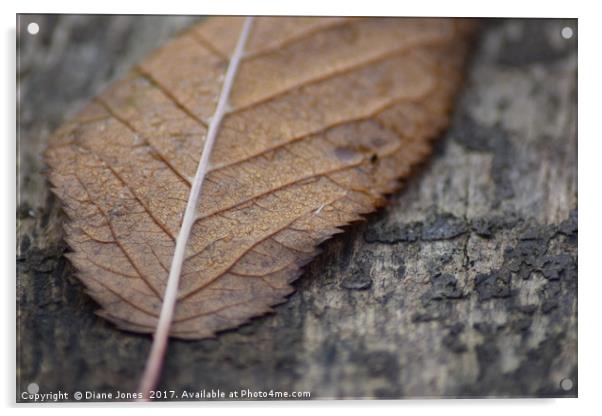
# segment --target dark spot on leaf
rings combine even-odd
[[[350,148],[346,147],[338,147],[333,150],[335,155],[341,162],[348,163],[352,162],[363,156],[360,153]]]

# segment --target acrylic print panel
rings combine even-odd
[[[568,19],[455,19],[149,16],[19,15],[17,23],[18,142],[17,203],[17,401],[245,400],[378,399],[473,397],[577,397],[577,21]],[[173,316],[169,317],[167,286],[175,275]],[[189,191],[199,185],[198,198]]]

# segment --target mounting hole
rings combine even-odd
[[[31,383],[27,386],[27,390],[29,394],[37,394],[39,391],[39,386],[38,384],[34,382],[35,383]]]
[[[565,391],[570,391],[573,387],[573,381],[569,378],[563,378],[560,383],[560,387]]]
[[[31,35],[35,35],[39,32],[39,28],[40,29],[38,24],[34,22],[32,22],[28,24],[27,29],[28,33],[30,33]]]
[[[561,33],[562,38],[567,39],[567,40],[572,38],[573,36],[573,30],[571,27],[565,26],[567,27],[562,28]]]

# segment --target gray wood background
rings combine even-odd
[[[392,200],[389,206],[323,245],[324,252],[307,267],[290,299],[272,314],[209,341],[171,341],[160,388],[180,392],[184,389],[310,391],[313,398],[576,397],[577,393],[577,20],[486,20],[476,43],[465,86],[457,104],[453,125],[437,143],[433,156]],[[102,88],[125,72],[133,63],[199,17],[123,16],[20,16],[18,31],[18,64],[17,349],[17,401],[30,383],[37,383],[41,391],[135,391],[150,345],[151,337],[121,332],[94,314],[97,306],[83,291],[63,253],[60,203],[49,194],[40,157],[49,134]],[[33,37],[25,29],[31,20],[40,24],[40,32]],[[564,26],[572,27],[575,36],[568,40],[559,35]]]

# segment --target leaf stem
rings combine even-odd
[[[254,18],[250,16],[246,18],[235,49],[231,57],[225,77],[215,112],[211,119],[202,153],[192,185],[179,234],[176,240],[176,245],[157,326],[153,339],[153,343],[140,384],[139,390],[143,395],[143,402],[148,400],[149,392],[156,387],[163,363],[177,299],[179,281],[185,256],[185,251],[191,230],[196,218],[196,209],[209,164],[210,155],[221,123],[227,112],[230,92],[240,63],[243,57],[245,47]]]

